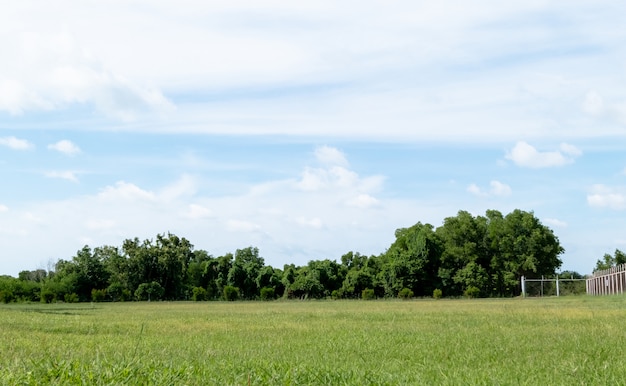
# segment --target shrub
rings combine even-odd
[[[1,291],[0,292],[0,302],[8,304],[9,303],[13,301],[14,301],[14,296],[11,290],[3,290]]]
[[[139,300],[160,300],[163,295],[164,291],[163,287],[157,282],[154,281],[150,283],[144,283],[140,284],[135,292],[135,297]]]
[[[92,301],[95,302],[100,302],[104,301],[106,297],[106,293],[107,293],[105,289],[92,289],[91,293]]]
[[[192,290],[192,300],[195,301],[203,301],[207,300],[207,291],[205,288],[201,287],[194,287]]]
[[[225,286],[223,290],[224,294],[224,299],[228,301],[233,301],[238,299],[240,294],[239,289],[238,287],[230,286]]]
[[[433,297],[434,299],[438,299],[442,298],[442,290],[438,288],[433,291]]]
[[[75,293],[69,293],[64,295],[64,301],[67,303],[77,303],[79,300],[79,298],[77,294]]]
[[[340,288],[339,290],[333,290],[331,293],[331,298],[335,300],[343,298],[343,292]]]
[[[42,303],[51,303],[54,301],[55,295],[51,290],[47,289],[42,289],[41,292],[40,299]]]
[[[464,292],[464,296],[468,298],[476,298],[480,296],[480,289],[474,286],[468,286]]]
[[[363,290],[361,296],[363,300],[370,300],[375,299],[375,293],[373,289],[371,289],[367,288]]]
[[[404,288],[398,293],[398,297],[405,300],[412,298],[414,296],[414,292],[410,289],[408,288]]]
[[[260,296],[261,300],[271,300],[275,299],[275,289],[272,287],[265,287],[260,290]]]

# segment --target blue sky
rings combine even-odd
[[[563,268],[588,274],[602,254],[626,247],[626,86],[625,4],[606,1],[570,1],[566,7],[546,1],[476,2],[272,1],[125,1],[91,2],[71,1],[23,1],[3,6],[0,21],[0,177],[0,274],[16,275],[23,269],[49,268],[58,258],[70,259],[81,246],[120,245],[125,238],[153,238],[157,233],[172,232],[216,256],[252,245],[259,248],[268,265],[304,264],[313,259],[336,259],[349,250],[379,255],[392,243],[395,229],[422,221],[438,226],[462,209],[481,216],[487,209],[531,211],[556,233],[565,249]]]

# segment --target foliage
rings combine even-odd
[[[305,266],[285,265],[282,270],[266,265],[257,248],[247,247],[215,258],[204,250],[195,250],[188,240],[170,233],[157,235],[154,240],[126,239],[121,247],[103,246],[92,249],[86,245],[70,259],[57,261],[54,271],[37,270],[20,272],[19,278],[0,278],[0,290],[9,301],[39,301],[46,291],[45,301],[62,300],[67,294],[77,294],[79,301],[94,301],[93,291],[105,291],[107,301],[150,300],[229,299],[225,296],[227,287],[240,289],[236,298],[251,300],[267,297],[271,288],[276,296],[304,299],[341,298],[361,299],[365,289],[372,289],[376,298],[396,298],[405,287],[419,297],[431,296],[437,288],[450,297],[463,296],[468,288],[477,288],[479,296],[489,297],[516,296],[520,293],[519,276],[553,276],[561,264],[559,256],[564,252],[557,237],[530,212],[515,210],[505,216],[498,211],[488,210],[484,216],[475,216],[465,211],[459,211],[456,216],[446,218],[439,228],[419,222],[411,227],[396,229],[394,241],[383,254],[367,256],[351,251],[346,253],[337,261],[327,259],[309,261]],[[607,255],[603,261],[598,261],[598,268],[626,262],[625,254],[616,249],[615,256]],[[207,294],[199,293],[195,288],[204,288]]]
[[[195,301],[203,301],[208,300],[208,294],[206,289],[202,287],[194,287],[192,291],[192,300]]]
[[[137,300],[149,301],[154,300],[161,300],[165,291],[163,287],[157,282],[153,281],[154,282],[140,284],[135,292],[135,296]]]
[[[414,292],[410,289],[408,288],[404,288],[398,292],[398,297],[405,300],[409,299],[414,297]]]
[[[617,265],[626,264],[626,254],[620,250],[616,249],[613,255],[607,253],[603,256],[602,260],[597,260],[596,265],[593,271],[605,270],[613,267]]]
[[[467,287],[464,292],[464,296],[468,298],[476,298],[480,297],[481,292],[479,288],[471,285]]]
[[[228,285],[226,286],[225,286],[223,291],[224,299],[225,300],[230,301],[234,301],[239,299],[240,295],[240,288]]]
[[[41,294],[41,302],[44,303],[51,303],[54,301],[55,297],[55,293],[48,289],[42,289]]]
[[[433,297],[434,299],[438,299],[442,298],[443,294],[441,289],[437,288],[434,290],[433,291]]]
[[[364,300],[371,300],[375,299],[375,293],[373,289],[365,288],[362,292],[361,298]]]
[[[275,298],[275,291],[273,287],[263,287],[260,292],[260,299],[263,300],[274,300]]]
[[[92,289],[91,297],[93,302],[100,302],[104,301],[107,295],[106,289],[94,289],[96,288]]]
[[[63,299],[65,303],[75,303],[79,302],[79,298],[77,294],[75,293],[68,293],[66,294],[65,294]]]

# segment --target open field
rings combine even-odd
[[[122,384],[187,385],[336,384],[530,384],[621,384],[626,378],[626,327],[626,297],[563,297],[538,299],[371,301],[208,302],[204,303],[177,302],[74,304],[13,304],[0,306],[0,384]]]

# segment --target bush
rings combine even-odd
[[[478,298],[480,295],[480,289],[474,286],[468,286],[464,292],[464,296],[468,298]]]
[[[238,299],[240,294],[240,291],[238,287],[230,286],[225,286],[223,290],[224,295],[224,299],[228,301],[233,301]]]
[[[12,291],[8,290],[3,290],[1,291],[0,292],[0,302],[7,304],[15,300]]]
[[[335,300],[340,299],[344,297],[343,291],[340,289],[338,290],[333,290],[331,293],[331,298]]]
[[[203,301],[207,300],[207,291],[205,288],[201,287],[194,287],[192,290],[192,300],[195,301]]]
[[[408,288],[404,288],[398,293],[398,297],[405,300],[412,298],[414,296],[414,292],[410,289]]]
[[[361,296],[363,300],[371,300],[375,299],[375,293],[373,289],[371,289],[367,288],[363,290]]]
[[[260,296],[261,300],[271,300],[275,299],[275,289],[272,287],[265,287],[260,290]]]
[[[107,293],[105,289],[92,289],[91,293],[92,301],[95,302],[101,302],[105,300],[106,296]]]
[[[144,283],[140,284],[135,292],[135,297],[139,300],[160,300],[163,295],[164,291],[163,287],[157,282],[154,281],[150,283]]]
[[[48,289],[42,289],[40,297],[41,302],[44,303],[51,303],[53,302],[55,298],[55,293]]]
[[[77,303],[79,300],[78,295],[75,293],[69,293],[64,295],[64,301],[67,303]]]
[[[442,290],[438,288],[433,291],[433,297],[434,299],[438,299],[442,298]]]

